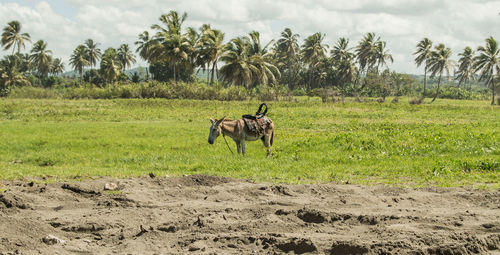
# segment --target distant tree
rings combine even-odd
[[[233,39],[226,45],[225,52],[221,57],[221,59],[225,64],[221,67],[220,72],[222,81],[228,83],[232,83],[236,85],[242,85],[248,88],[252,85],[252,72],[247,52],[248,42],[248,37],[238,37]]]
[[[10,55],[4,57],[0,62],[0,94],[4,94],[5,89],[14,86],[19,86],[30,85],[30,83],[23,74],[20,70],[23,63],[16,55]]]
[[[317,77],[314,75],[316,67],[321,64],[322,60],[325,58],[328,45],[324,44],[323,45],[323,41],[325,36],[320,33],[315,33],[304,40],[301,51],[303,62],[308,65],[310,78],[309,81],[309,88],[314,87],[313,84],[314,81]]]
[[[459,64],[457,72],[455,74],[455,79],[460,81],[459,82],[458,87],[462,84],[474,79],[474,73],[475,73],[473,68],[474,52],[469,46],[465,47],[463,52],[458,54],[458,55],[462,57],[459,59]]]
[[[206,63],[211,66],[211,73],[210,86],[213,86],[215,73],[217,69],[217,63],[220,57],[224,51],[224,46],[223,42],[224,38],[224,33],[217,29],[212,29],[209,25],[202,27],[200,41],[199,39],[197,47],[199,50],[199,54],[200,54],[198,63],[202,65]]]
[[[138,73],[139,72],[134,72],[130,78],[133,83],[139,83],[140,81],[140,77]]]
[[[118,55],[115,49],[113,48],[107,48],[102,56],[100,67],[101,78],[102,77],[104,81],[114,83],[118,78],[121,72],[122,68],[121,63],[118,57]]]
[[[426,82],[427,72],[429,68],[429,60],[431,55],[432,49],[432,41],[427,38],[423,38],[417,45],[417,51],[412,55],[416,55],[415,62],[417,65],[417,67],[424,63],[424,82],[423,95],[421,96],[425,97],[426,87]]]
[[[122,44],[118,50],[117,49],[118,59],[120,60],[123,70],[124,71],[127,67],[131,67],[131,64],[135,64],[136,62],[136,60],[134,55],[127,44]]]
[[[162,22],[163,26],[155,24],[151,27],[157,31],[154,41],[151,45],[149,53],[150,62],[154,63],[159,62],[166,62],[173,67],[174,79],[176,81],[179,72],[179,68],[189,64],[190,57],[190,53],[192,53],[192,45],[186,36],[182,34],[182,25],[188,15],[185,13],[180,16],[176,11],[171,11],[167,14],[160,15],[160,21]]]
[[[429,71],[431,71],[431,78],[439,74],[437,90],[433,99],[431,102],[434,102],[437,97],[438,97],[440,88],[440,84],[442,76],[443,71],[446,71],[448,78],[450,73],[450,72],[454,67],[454,62],[450,59],[452,52],[450,48],[446,48],[444,44],[441,43],[435,47],[435,50],[431,52],[429,63]]]
[[[19,53],[21,49],[22,48],[20,47],[25,48],[25,43],[26,41],[31,42],[30,34],[26,33],[21,33],[21,24],[18,20],[14,20],[9,22],[7,26],[4,27],[2,35],[1,43],[4,48],[4,50],[7,50],[12,47],[12,54],[13,56],[16,48],[17,46],[17,53]]]
[[[292,32],[290,28],[285,28],[280,37],[277,41],[274,50],[277,56],[277,67],[280,68],[280,72],[291,90],[294,86],[292,85],[297,81],[296,77],[300,69],[299,60],[299,56],[300,50],[298,42],[299,35]],[[283,68],[279,67],[283,66]]]
[[[54,75],[62,74],[63,73],[65,68],[64,65],[64,64],[60,58],[56,58],[52,61],[51,70],[50,72]]]
[[[101,49],[98,48],[99,43],[95,43],[92,39],[87,39],[85,42],[85,50],[86,58],[91,68],[93,68],[97,63],[100,59],[102,55],[101,53]]]
[[[377,63],[377,45],[380,40],[375,33],[367,33],[360,41],[356,47],[355,51],[356,53],[356,59],[358,63],[359,67],[356,83],[359,83],[363,71],[366,75]]]
[[[249,35],[232,39],[226,46],[225,53],[221,56],[221,60],[226,64],[220,68],[221,77],[223,82],[232,83],[238,85],[242,85],[249,88],[258,84],[266,85],[277,82],[280,77],[280,73],[277,67],[272,62],[270,58],[271,56],[268,51],[268,48],[272,41],[264,45],[261,44],[260,39],[260,33],[253,31],[249,33]]]
[[[357,70],[353,60],[354,60],[355,55],[348,46],[349,42],[348,38],[339,38],[330,53],[332,61],[336,69],[336,79],[342,89],[346,83],[350,83],[354,80]]]
[[[135,42],[135,45],[138,45],[136,51],[143,60],[149,61],[150,59],[151,50],[151,46],[154,42],[150,36],[148,31],[144,31],[143,33],[139,34],[139,40]]]
[[[90,63],[88,59],[86,48],[84,45],[80,45],[75,49],[70,57],[70,64],[73,68],[73,69],[79,73],[80,81],[81,83],[83,80],[83,71],[85,67],[90,65]]]
[[[473,68],[480,73],[480,81],[484,81],[486,84],[490,84],[490,88],[492,92],[492,100],[491,104],[494,105],[495,103],[495,77],[500,74],[500,49],[497,42],[493,37],[486,38],[486,46],[484,47],[482,46],[478,47],[478,51],[479,55],[474,58],[474,64]]]
[[[380,72],[379,71],[379,67],[384,67],[384,66],[388,67],[387,62],[389,60],[392,64],[394,60],[392,56],[386,48],[386,42],[384,41],[379,41],[376,43],[374,57],[377,64],[376,65],[376,73]]]
[[[34,44],[32,49],[31,52],[30,58],[35,68],[39,78],[47,77],[48,73],[49,73],[52,61],[52,51],[47,49],[47,43],[42,40],[39,40]]]

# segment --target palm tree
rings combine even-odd
[[[274,42],[272,40],[263,46],[260,40],[260,33],[256,31],[251,31],[249,35],[245,41],[247,44],[245,54],[246,52],[247,56],[249,67],[252,72],[252,84],[259,84],[266,85],[270,83],[275,83],[280,77],[280,73],[277,67],[272,64],[270,60],[270,55],[268,51],[268,47]]]
[[[157,30],[154,40],[151,44],[149,51],[150,62],[166,62],[173,67],[174,80],[177,80],[178,68],[183,65],[186,66],[190,59],[190,55],[193,51],[193,48],[190,42],[186,36],[181,34],[183,22],[187,19],[187,14],[184,12],[180,18],[178,13],[174,11],[171,11],[167,14],[161,15],[159,20],[165,25],[165,28],[155,23],[151,28]]]
[[[120,60],[123,70],[123,72],[126,68],[131,66],[131,64],[135,64],[136,62],[135,56],[134,55],[127,44],[122,44],[118,50],[117,49],[118,59]]]
[[[459,60],[459,65],[458,70],[455,75],[457,75],[455,79],[459,80],[458,88],[463,83],[468,81],[472,79],[474,79],[473,60],[474,56],[474,52],[469,46],[465,47],[463,53],[459,53],[458,55],[462,57]]]
[[[70,62],[69,62],[72,66],[74,70],[79,72],[80,82],[82,82],[83,74],[83,69],[91,63],[87,60],[88,58],[86,48],[84,45],[79,45],[73,52],[73,53],[70,58]]]
[[[86,56],[90,66],[92,68],[95,66],[101,57],[101,49],[97,48],[99,44],[100,43],[93,43],[95,42],[91,39],[87,39],[85,42],[85,46]]]
[[[352,53],[350,48],[348,47],[349,41],[347,38],[339,38],[330,53],[332,61],[336,68],[337,74],[337,79],[341,85],[348,83],[353,81],[356,71],[355,65],[353,61],[354,57],[354,53]]]
[[[103,78],[107,81],[112,83],[116,80],[120,73],[120,70],[122,70],[121,62],[118,58],[118,54],[114,48],[107,48],[102,56],[102,59],[100,65],[100,71]]]
[[[252,72],[249,61],[247,53],[248,41],[248,37],[240,37],[232,39],[226,46],[225,48],[225,52],[220,58],[225,64],[221,67],[220,72],[222,81],[228,83],[232,83],[236,85],[242,85],[248,88],[252,85]]]
[[[380,66],[386,66],[387,68],[387,62],[385,61],[390,61],[392,64],[394,60],[392,56],[386,48],[386,42],[384,41],[378,41],[376,45],[375,55],[374,57],[377,64],[376,69],[377,74]]]
[[[60,58],[55,58],[52,63],[51,69],[51,73],[55,75],[57,75],[63,73],[65,68],[64,65],[64,64]]]
[[[182,30],[182,26],[183,22],[187,19],[187,13],[184,12],[179,18],[179,14],[175,11],[171,11],[167,14],[164,14],[160,16],[159,20],[167,27],[165,28],[157,24],[153,24],[151,28],[159,31],[159,33],[168,34],[175,34],[180,35]]]
[[[153,44],[151,51],[154,61],[159,62],[166,62],[173,67],[174,79],[177,82],[178,73],[178,69],[181,65],[185,65],[189,59],[189,54],[191,50],[191,45],[187,40],[185,36],[178,34],[174,34],[170,35],[166,35],[164,38],[160,38],[161,43]]]
[[[136,50],[136,54],[137,52],[141,58],[147,61],[149,61],[150,57],[151,45],[153,42],[152,37],[151,39],[148,31],[144,31],[143,33],[139,34],[139,40],[135,42],[135,45],[139,45],[138,46]]]
[[[442,76],[443,71],[446,71],[448,77],[450,72],[454,66],[454,61],[450,59],[452,52],[450,48],[446,48],[445,45],[441,43],[435,47],[435,50],[431,52],[429,60],[429,71],[431,71],[431,78],[435,77],[439,73],[438,85],[435,96],[431,102],[434,102],[437,97],[438,97],[440,88],[440,84]]]
[[[489,82],[492,92],[492,100],[491,104],[494,105],[495,95],[495,86],[494,81],[496,76],[500,75],[500,49],[497,42],[493,37],[486,38],[486,47],[480,46],[478,49],[479,55],[474,58],[474,70],[480,71],[480,80],[485,82],[487,85]]]
[[[38,40],[33,46],[30,57],[33,64],[38,74],[39,78],[46,77],[48,74],[50,70],[50,66],[52,62],[52,60],[51,56],[52,52],[51,50],[47,50],[47,43],[42,40]]]
[[[426,87],[426,83],[427,71],[429,67],[429,63],[428,62],[431,54],[432,48],[432,41],[427,38],[423,38],[417,45],[417,51],[412,55],[416,55],[415,62],[418,68],[422,63],[425,63],[424,68],[424,80],[423,97],[425,97]]]
[[[26,78],[21,71],[21,66],[22,64],[21,59],[14,55],[10,55],[3,58],[0,62],[0,93],[2,92],[1,89],[6,87],[19,86],[30,85],[30,82]]]
[[[201,35],[197,32],[195,28],[191,27],[188,27],[185,34],[186,40],[189,44],[188,51],[188,63],[190,63],[185,66],[193,71],[196,66],[198,66],[199,60],[199,56],[200,52],[198,51],[197,47],[199,44]]]
[[[225,45],[223,43],[224,37],[224,33],[217,29],[212,29],[208,24],[202,27],[201,37],[198,43],[198,47],[200,50],[199,64],[204,66],[205,62],[208,65],[212,64],[211,73],[210,86],[213,86],[214,80],[215,72],[217,68],[217,64],[219,57],[223,54]]]
[[[311,86],[313,81],[313,73],[315,69],[321,62],[325,57],[325,53],[328,46],[322,43],[325,36],[318,32],[306,38],[302,47],[301,53],[304,63],[308,64],[309,68],[310,76],[310,82],[309,86]]]
[[[19,21],[15,20],[8,23],[8,24],[3,30],[1,43],[4,48],[4,50],[8,50],[11,46],[12,48],[12,55],[14,55],[14,52],[17,46],[17,52],[19,53],[21,49],[22,48],[20,47],[25,48],[25,41],[31,42],[30,34],[26,33],[21,33],[21,25]]]
[[[292,89],[292,83],[297,72],[292,71],[293,67],[297,62],[300,48],[299,49],[298,41],[299,35],[292,33],[291,28],[285,28],[281,34],[281,38],[276,42],[276,48],[275,50],[278,56],[279,62],[285,64],[287,72],[288,87]]]
[[[359,67],[358,75],[356,81],[357,84],[360,79],[361,74],[365,71],[366,75],[376,64],[377,62],[377,46],[380,39],[375,33],[367,33],[360,41],[356,49],[356,57]]]
[[[334,61],[341,61],[347,59],[351,59],[355,56],[354,55],[350,50],[352,49],[348,48],[349,40],[349,39],[342,37],[343,38],[339,38],[330,53],[331,56]]]

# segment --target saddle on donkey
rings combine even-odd
[[[264,131],[270,123],[272,123],[271,119],[264,115],[267,113],[268,107],[266,103],[262,103],[259,107],[258,110],[255,115],[253,115],[247,114],[242,116],[243,121],[245,122],[245,126],[247,127],[249,131],[255,133],[259,135],[264,135]],[[265,109],[262,113],[262,109],[265,105]]]

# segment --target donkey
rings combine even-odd
[[[209,144],[214,144],[215,140],[220,134],[228,136],[234,140],[237,146],[238,154],[242,153],[244,156],[245,152],[245,141],[255,141],[261,139],[264,145],[267,149],[267,157],[269,157],[271,153],[271,147],[273,143],[274,137],[274,125],[270,119],[268,124],[264,129],[262,133],[254,132],[251,131],[243,119],[235,120],[225,119],[225,116],[221,120],[216,120],[210,119],[211,124],[210,131],[208,139]]]

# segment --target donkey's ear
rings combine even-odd
[[[211,118],[209,119],[212,124],[214,124],[214,120]]]
[[[219,125],[225,118],[225,116],[223,117],[219,120],[216,121],[216,125]]]

